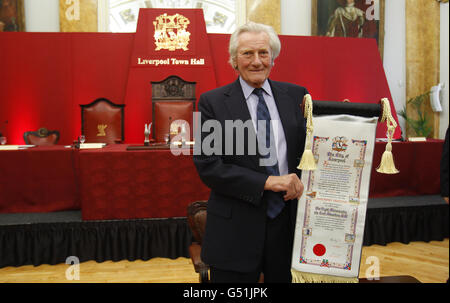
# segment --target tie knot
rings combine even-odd
[[[255,88],[253,91],[253,93],[257,95],[258,97],[262,97],[263,95],[263,91],[265,91],[261,88]]]

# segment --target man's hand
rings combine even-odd
[[[290,175],[276,176],[269,176],[265,183],[264,190],[270,190],[276,192],[287,192],[283,197],[285,201],[293,199],[299,199],[303,192],[304,188],[303,184],[296,174],[288,174]]]

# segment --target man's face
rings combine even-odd
[[[269,36],[264,32],[256,33],[246,32],[241,34],[238,38],[237,58],[236,59],[237,69],[242,79],[246,81],[251,86],[256,88],[261,87],[264,82],[269,76],[272,66],[272,55],[269,43]]]

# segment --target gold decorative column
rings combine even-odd
[[[59,0],[60,30],[62,32],[98,32],[98,0]]]
[[[281,32],[281,7],[280,0],[247,0],[246,3],[247,21],[251,21],[266,24],[272,26],[279,35]]]
[[[406,0],[406,101],[410,99],[430,91],[431,87],[437,85],[439,81],[440,67],[440,9],[438,1],[426,0]],[[433,112],[428,98],[424,101],[423,110],[430,119],[430,125],[433,129],[428,138],[439,138],[439,114]],[[409,118],[417,119],[417,114],[410,104],[406,104],[406,111]],[[407,136],[417,136],[407,124],[406,132]]]

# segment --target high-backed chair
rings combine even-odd
[[[202,241],[204,234],[206,224],[207,210],[207,201],[197,201],[189,204],[187,210],[187,217],[189,226],[193,236],[194,241],[192,243],[189,248],[190,257],[194,266],[195,271],[199,274],[199,280],[201,283],[205,283],[209,282],[209,266],[201,260],[201,249]]]
[[[24,140],[27,145],[33,145],[44,146],[53,145],[57,144],[59,139],[60,135],[59,131],[55,130],[49,130],[45,127],[41,128],[36,131],[28,131],[24,132],[23,136]]]
[[[170,133],[171,138],[181,131],[184,123],[180,123],[180,120],[184,120],[188,124],[189,136],[192,140],[193,123],[192,115],[195,110],[195,82],[187,82],[177,76],[170,76],[161,82],[151,82],[152,88],[152,113],[153,139],[157,142],[164,142],[166,135]]]
[[[81,109],[81,132],[85,137],[87,143],[106,143],[110,144],[115,143],[119,143],[124,141],[124,104],[116,104],[105,98],[99,98],[88,104],[80,105]]]

